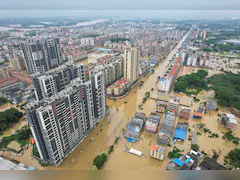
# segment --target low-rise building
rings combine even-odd
[[[207,102],[206,107],[207,110],[212,110],[212,111],[216,110],[218,105],[216,101],[211,101],[213,102]]]
[[[142,76],[148,72],[149,72],[150,68],[150,62],[147,60],[139,60],[138,68],[138,72],[139,76]]]
[[[0,79],[8,78],[9,76],[9,75],[8,71],[4,70],[6,69],[0,68]]]
[[[228,114],[222,114],[221,117],[221,124],[228,129],[232,130],[235,129],[238,123],[234,114],[230,114],[226,113]]]
[[[21,56],[17,56],[15,57],[10,59],[10,60],[12,67],[13,70],[17,70],[17,71],[26,69],[24,61],[24,58]]]
[[[184,141],[186,138],[188,127],[188,123],[184,123],[178,122],[177,126],[175,130],[174,137],[174,139],[178,139],[179,140]]]
[[[193,167],[194,163],[194,159],[193,161],[188,155],[183,155],[185,156],[181,156],[178,158],[174,158],[168,165],[168,170],[189,170]]]
[[[104,46],[104,48],[115,49],[119,50],[123,50],[127,47],[126,44],[126,43],[121,42],[117,42],[105,41]]]
[[[191,113],[191,109],[190,108],[182,107],[181,108],[181,109],[179,113],[179,117],[185,119],[187,119],[187,121],[190,117]]]
[[[134,116],[128,124],[127,126],[127,130],[125,134],[125,138],[130,142],[135,142],[139,140],[140,132],[143,127],[144,123],[145,123],[146,117],[144,113],[138,113],[136,112]]]
[[[110,96],[119,96],[123,95],[128,91],[131,86],[129,85],[131,85],[129,80],[122,78],[121,78],[111,85],[107,87],[107,94]]]
[[[200,104],[197,111],[198,112],[202,113],[204,109],[204,105],[202,104]]]
[[[157,131],[157,128],[160,121],[160,115],[159,115],[155,113],[151,113],[147,120],[145,124],[145,130],[149,132],[153,132],[153,133]]]
[[[209,157],[205,157],[204,159],[199,166],[198,168],[197,166],[197,169],[202,170],[228,170],[227,168],[217,162],[216,160]]]
[[[193,114],[193,118],[196,119],[203,118],[204,115],[203,114],[198,112],[194,112]]]
[[[156,108],[155,111],[157,112],[161,112],[159,113],[165,112],[165,111],[167,107],[167,105],[168,103],[164,101],[158,101],[156,104]]]
[[[178,112],[179,102],[179,98],[173,98],[172,100],[171,98],[167,106],[167,110],[174,113],[176,116]]]
[[[74,51],[63,53],[63,60],[66,61],[78,61],[88,58],[88,51],[84,51],[76,50]]]
[[[156,145],[152,145],[150,153],[150,156],[157,159],[162,160],[164,160],[166,149],[165,147]]]
[[[169,93],[175,80],[182,65],[182,57],[178,57],[174,64],[170,65],[170,66],[166,72],[166,74],[162,77],[159,79],[158,88],[159,91]]]
[[[167,112],[166,114],[165,112],[163,119],[160,130],[159,131],[157,137],[157,142],[161,144],[167,145],[171,139],[171,135],[173,131],[173,129],[175,118],[175,114],[171,112]]]
[[[23,92],[26,87],[28,86],[27,83],[23,82],[16,82],[16,83],[2,87],[1,89],[0,87],[0,96],[2,96],[11,101],[15,104],[16,104],[22,101],[23,96]]]
[[[31,165],[28,169],[25,165],[26,164],[21,163],[18,161],[14,159],[11,159],[2,155],[0,157],[0,170],[32,170],[32,168],[34,168],[34,170],[37,170],[33,167]]]

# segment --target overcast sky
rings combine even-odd
[[[77,16],[82,16],[105,17],[109,16],[118,17],[142,17],[140,18],[149,17],[158,17],[160,16],[164,18],[170,17],[175,18],[200,18],[233,17],[240,17],[240,0],[169,0],[100,0],[0,0],[0,18],[11,17],[42,17]],[[149,10],[147,11],[131,11],[133,10]],[[179,11],[180,10],[194,10],[192,11]],[[151,11],[153,10],[159,10],[157,11]],[[178,11],[172,11],[177,9]],[[209,11],[211,10],[216,10],[214,11]],[[217,10],[222,10],[220,11],[215,11]],[[112,11],[105,11],[110,10]],[[126,11],[119,11],[124,10]]]

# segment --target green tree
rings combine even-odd
[[[150,92],[149,91],[145,93],[145,97],[148,98],[150,97]]]
[[[177,81],[174,85],[174,90],[180,92],[185,92],[186,88],[187,88],[188,84],[186,80],[181,80],[183,81]]]
[[[198,76],[202,78],[205,78],[208,74],[208,72],[204,70],[198,70],[197,73]]]
[[[108,153],[109,155],[112,151],[113,153],[114,147],[114,145],[110,145],[112,146],[109,146]]]
[[[240,167],[240,149],[238,148],[236,148],[232,150],[227,154],[229,155],[225,156],[225,159],[228,160],[228,163],[233,166],[237,168],[238,167]]]
[[[98,170],[97,166],[93,165],[92,168],[92,170]]]
[[[0,97],[0,105],[7,103],[8,101],[6,98],[2,97]]]
[[[114,145],[118,143],[118,140],[121,138],[119,137],[115,137],[114,144]]]
[[[93,166],[94,165],[99,169],[102,167],[106,160],[108,156],[106,153],[102,153],[101,155],[96,156],[93,162]]]
[[[199,145],[195,144],[193,144],[191,145],[191,149],[192,149],[196,151],[200,150],[199,149]]]
[[[212,52],[212,49],[210,48],[205,47],[204,46],[203,51],[208,52]]]
[[[11,109],[8,109],[2,112],[0,112],[0,132],[3,132],[5,130],[12,124],[19,122],[19,119],[24,116],[23,115],[22,112],[21,112],[14,108],[9,108]]]

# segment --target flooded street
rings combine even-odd
[[[167,154],[174,147],[167,147],[167,150],[164,161],[159,161],[150,157],[150,150],[151,144],[155,143],[157,133],[148,133],[143,130],[140,136],[140,141],[136,143],[127,143],[123,136],[124,134],[122,130],[123,126],[126,130],[126,125],[129,121],[136,111],[143,112],[148,116],[150,113],[155,111],[156,100],[148,99],[143,106],[143,110],[139,110],[138,106],[148,90],[152,94],[149,96],[159,99],[168,99],[169,95],[157,92],[157,86],[156,82],[158,76],[163,76],[167,65],[183,42],[180,42],[168,56],[167,58],[163,59],[155,69],[154,73],[150,73],[143,78],[144,83],[141,88],[137,87],[133,88],[131,92],[125,97],[116,101],[107,99],[107,104],[109,108],[109,113],[103,121],[94,128],[91,132],[75,149],[64,161],[59,167],[55,167],[49,166],[45,167],[41,167],[36,160],[31,158],[31,149],[27,150],[22,157],[16,157],[16,159],[28,166],[34,166],[38,169],[51,170],[90,170],[92,166],[94,157],[102,153],[108,151],[108,147],[114,143],[115,137],[120,136],[122,137],[115,146],[114,151],[110,154],[108,159],[102,169],[107,170],[153,170],[166,169],[169,161]],[[217,112],[212,112],[213,114],[209,113],[203,118],[202,122],[206,124],[211,131],[219,134],[219,139],[210,139],[207,134],[202,133],[197,139],[200,149],[211,155],[212,155],[212,148],[218,152],[221,151],[220,161],[223,160],[224,155],[232,149],[235,145],[226,142],[220,137],[222,136],[221,132],[225,132],[226,130],[220,126],[218,122]],[[132,147],[143,152],[143,156],[140,158],[122,150],[125,145],[128,150]],[[190,149],[190,143],[192,142],[186,139],[184,143],[177,143],[176,146],[183,150],[186,154]],[[193,125],[194,125],[202,121],[190,119],[189,122],[189,127],[193,130]],[[179,73],[182,74],[191,73],[192,69],[186,70],[184,66]],[[193,104],[192,111],[196,110],[198,106],[198,102]],[[177,117],[175,121],[175,127],[178,121],[188,122],[186,120],[182,120]],[[185,95],[183,101],[190,101]],[[85,60],[79,62],[82,63],[87,64],[88,62]],[[162,119],[163,114],[161,114],[161,123]],[[154,88],[153,92],[150,88]],[[108,119],[111,123],[107,123]],[[186,35],[183,39],[186,39]],[[127,99],[127,103],[123,103],[126,101]],[[188,131],[187,138],[189,133]]]

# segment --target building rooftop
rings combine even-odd
[[[0,156],[0,170],[27,170],[27,169],[24,164],[20,163],[17,161],[9,160],[4,158]]]
[[[152,145],[151,150],[157,151],[158,147],[158,145]]]
[[[191,112],[191,108],[183,107],[181,107],[181,112]]]
[[[233,124],[238,124],[237,120],[234,118],[229,118],[229,122]]]
[[[201,170],[228,170],[227,168],[220,164],[215,160],[209,157],[205,157],[202,163],[200,164]]]
[[[174,139],[179,139],[183,141],[185,140],[187,132],[187,130],[178,128],[176,128],[174,136]]]
[[[194,112],[193,116],[203,117],[204,115],[203,114],[198,112]]]
[[[159,106],[160,105],[167,106],[169,104],[167,102],[163,101],[158,101],[156,105]]]

